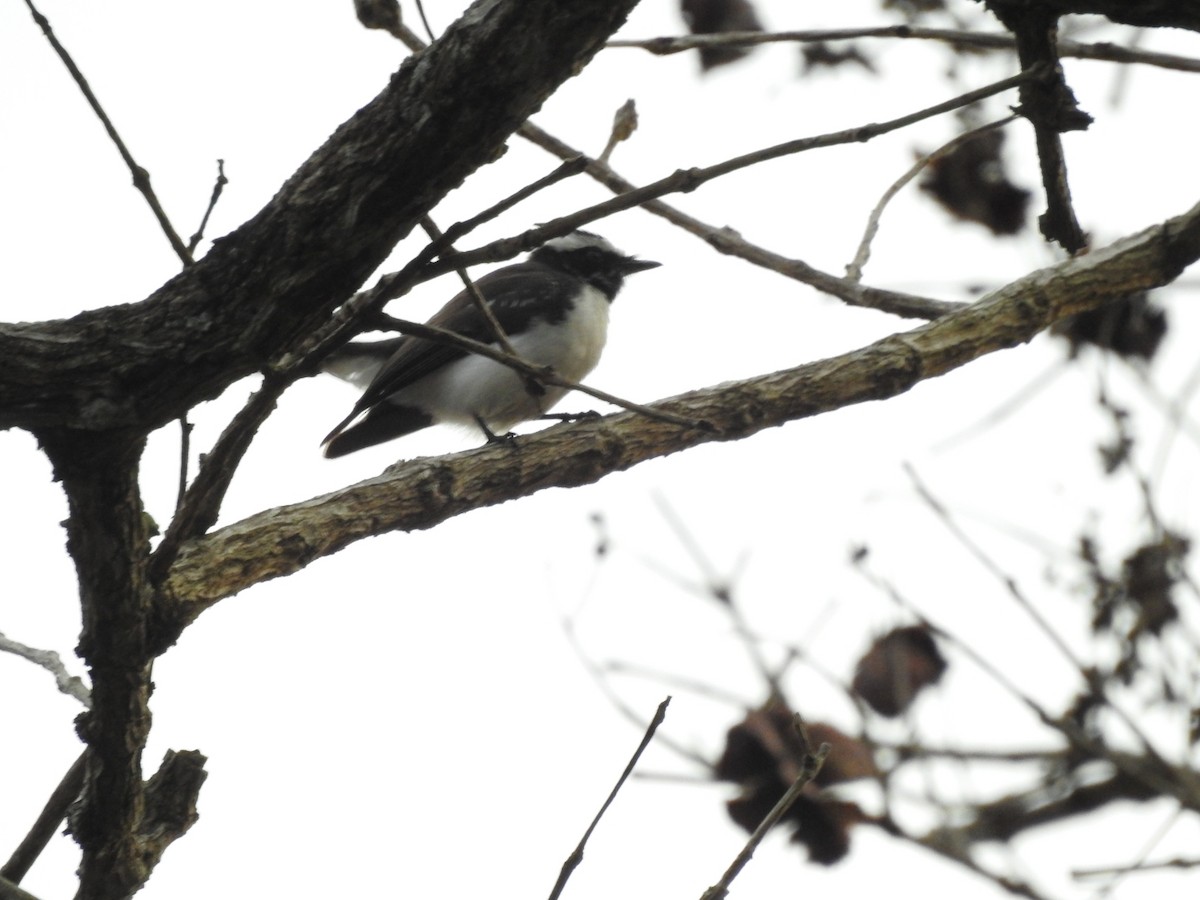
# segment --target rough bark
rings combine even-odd
[[[170,753],[156,776],[144,782],[141,759],[150,727],[151,666],[176,607],[161,597],[149,567],[151,529],[138,492],[138,466],[146,434],[271,361],[317,329],[387,256],[397,242],[449,191],[502,152],[504,141],[564,80],[580,69],[624,19],[636,0],[480,0],[434,44],[405,61],[386,88],[314,153],[255,217],[215,244],[207,255],[141,302],[90,311],[65,321],[0,325],[0,427],[24,427],[36,433],[69,499],[68,549],[78,572],[83,621],[79,652],[91,673],[93,708],[79,719],[79,732],[89,749],[81,795],[70,811],[70,826],[83,850],[78,898],[122,900],[142,887],[165,848],[194,822],[204,759],[198,752]]]
[[[263,581],[291,573],[360,539],[390,531],[428,529],[459,513],[528,495],[547,487],[589,484],[613,472],[709,441],[741,439],[760,430],[851,404],[890,397],[988,353],[1026,342],[1057,320],[1131,293],[1168,283],[1200,256],[1200,203],[1186,213],[1095,252],[1025,276],[964,309],[906,333],[890,336],[853,353],[664,400],[658,406],[704,425],[690,430],[628,412],[521,437],[515,448],[500,446],[398,464],[378,477],[305,502],[260,513],[185,545],[168,579],[165,590],[176,605],[173,625],[160,638],[169,643],[180,628],[214,602]]]
[[[342,126],[311,156],[257,215],[214,245],[207,255],[141,302],[83,313],[69,320],[0,326],[0,427],[65,427],[95,431],[127,427],[147,432],[221,392],[230,383],[253,372],[315,328],[368,277],[425,213],[469,174],[501,154],[505,139],[565,80],[581,68],[625,18],[636,0],[479,0],[434,45],[406,60],[386,88]]]

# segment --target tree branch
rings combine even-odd
[[[498,446],[397,464],[378,477],[302,503],[263,512],[184,545],[163,589],[178,604],[172,615],[171,635],[215,602],[262,581],[291,573],[362,538],[397,530],[424,530],[460,513],[528,495],[548,487],[587,484],[636,464],[710,441],[740,439],[764,429],[845,406],[900,394],[922,380],[944,374],[985,354],[1026,342],[1057,320],[1128,293],[1168,283],[1200,256],[1200,203],[1184,214],[1092,253],[1025,276],[968,307],[906,333],[890,336],[852,353],[661,401],[657,406],[691,420],[711,422],[714,430],[686,429],[627,412],[521,437],[516,447]]]
[[[664,720],[671,699],[669,695],[659,705],[638,746],[633,753],[621,775],[589,825],[577,846],[564,862],[557,880],[549,896],[550,900],[558,900],[570,877],[574,871],[583,861],[586,844],[602,818],[633,771],[641,756],[652,740],[657,730]]]
[[[67,547],[78,574],[83,625],[78,651],[89,667],[92,686],[92,707],[79,719],[78,730],[88,747],[83,792],[71,815],[72,832],[82,848],[79,897],[89,900],[122,900],[140,888],[150,873],[135,834],[146,805],[140,759],[150,727],[151,662],[147,638],[152,629],[153,599],[145,576],[150,536],[138,486],[138,462],[145,441],[119,433],[95,436],[52,430],[41,435],[42,445],[68,498]]]
[[[612,40],[605,45],[609,48],[638,48],[657,55],[670,55],[695,49],[730,46],[752,46],[771,43],[818,43],[879,38],[921,40],[945,43],[953,46],[1001,50],[1015,50],[1016,40],[1008,33],[929,28],[902,24],[887,26],[831,29],[814,29],[774,32],[734,32],[660,37],[640,40]],[[1200,72],[1200,59],[1121,46],[1107,42],[1083,43],[1071,40],[1059,40],[1057,46],[1059,57],[1148,65],[1179,71]]]
[[[988,0],[987,6],[1014,35],[1019,59],[1023,68],[1039,66],[1049,74],[1047,78],[1021,85],[1019,113],[1030,121],[1034,128],[1037,151],[1047,203],[1047,210],[1039,219],[1042,234],[1047,240],[1057,242],[1069,253],[1075,253],[1086,247],[1087,241],[1073,208],[1061,135],[1065,131],[1086,129],[1092,123],[1092,117],[1079,108],[1074,95],[1066,82],[1057,51],[1058,19],[1047,7],[1009,0]]]
[[[170,221],[151,185],[148,171],[137,163],[85,78],[66,49],[58,40],[48,20],[34,5],[30,0],[24,0],[37,24],[69,72],[103,126],[131,173],[134,186],[145,198],[169,243],[185,267],[193,263],[192,247],[185,246],[178,233]]]
[[[438,201],[476,169],[495,159],[506,138],[567,78],[585,64],[623,20],[636,0],[478,0],[435,44],[405,61],[386,87],[313,154],[259,213],[231,234],[216,241],[210,251],[143,302],[87,312],[66,321],[0,326],[0,427],[152,430],[256,370],[314,331],[368,278],[395,246]],[[486,61],[489,78],[478,77],[480,61]]]
[[[82,789],[86,768],[87,752],[85,751],[75,761],[54,790],[30,830],[0,870],[0,877],[16,885],[22,880],[57,832],[67,813],[69,805],[77,799]]]

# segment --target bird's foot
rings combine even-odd
[[[501,444],[516,446],[517,434],[511,431],[498,435],[490,429],[484,420],[480,417],[476,415],[475,419],[477,424],[482,431],[488,445]]]

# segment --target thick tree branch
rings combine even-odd
[[[83,850],[78,897],[90,900],[121,900],[136,891],[150,874],[135,834],[146,806],[140,759],[150,727],[151,662],[147,639],[152,630],[153,602],[146,575],[150,535],[138,488],[138,464],[144,440],[119,433],[98,436],[53,430],[42,435],[42,443],[68,498],[67,547],[78,573],[83,626],[78,651],[89,667],[92,685],[92,706],[79,720],[79,733],[88,746],[83,793],[72,814],[72,830]]]
[[[177,604],[167,641],[209,605],[259,582],[291,573],[362,538],[391,531],[427,529],[459,513],[529,495],[547,487],[583,485],[642,462],[714,440],[736,440],[773,426],[856,403],[890,397],[988,353],[1025,342],[1057,320],[1128,293],[1168,283],[1200,256],[1200,208],[1199,204],[1185,214],[1092,253],[1028,275],[961,310],[909,332],[889,337],[849,354],[680,396],[655,405],[695,421],[708,420],[714,430],[687,429],[627,413],[554,428],[520,439],[516,446],[486,447],[463,453],[400,463],[378,477],[302,503],[263,512],[185,545],[165,584],[165,591]]]
[[[476,169],[499,156],[504,140],[565,80],[589,59],[623,20],[636,0],[478,0],[434,45],[406,60],[384,91],[346,122],[289,180],[267,206],[235,232],[216,241],[207,255],[140,303],[87,312],[66,321],[0,326],[0,427],[152,430],[255,370],[314,330],[363,283],[397,243],[442,197]],[[489,77],[478,77],[482,63]]]

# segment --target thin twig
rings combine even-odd
[[[516,237],[495,242],[465,253],[456,264],[471,264],[509,258],[515,252],[539,246],[550,238],[627,209],[644,205],[666,194],[690,192],[709,181],[764,162],[813,150],[851,143],[861,143],[935,116],[961,108],[1044,77],[1044,68],[1033,68],[912,113],[892,119],[819,135],[791,140],[733,157],[709,166],[680,169],[651,183],[622,192],[616,197],[547,222]],[[445,271],[450,264],[433,264],[432,271]],[[857,290],[857,286],[842,279],[836,280]]]
[[[732,229],[716,227],[686,214],[660,200],[641,198],[635,204],[704,240],[719,252],[737,257],[806,284],[838,298],[851,305],[877,309],[906,317],[934,319],[959,309],[963,305],[854,284],[843,278],[818,270],[799,260],[787,258],[746,241]],[[516,133],[563,160],[581,157],[580,152],[532,123],[526,121]],[[605,164],[592,160],[587,163],[587,172],[615,193],[624,196],[639,189]],[[411,50],[421,50],[427,45],[411,30],[401,25],[398,36]],[[497,253],[495,259],[508,259],[522,249],[531,249],[535,244],[528,232],[522,239],[530,241],[529,246],[505,247]],[[848,135],[847,140],[867,140],[871,135],[859,128],[838,134]],[[564,232],[587,223],[568,221]],[[540,234],[542,241],[557,234]],[[600,215],[590,215],[585,221],[591,221]],[[496,252],[494,245],[489,245],[488,252]],[[606,208],[605,215],[618,210]],[[626,200],[620,209],[632,205]],[[1030,72],[1026,77],[1041,77]],[[561,228],[563,220],[554,223]],[[978,97],[961,104],[965,106]]]
[[[96,97],[86,79],[65,48],[58,40],[47,18],[36,8],[31,0],[24,0],[34,19],[68,70],[121,155],[132,175],[134,185],[144,196],[168,241],[185,266],[193,263],[193,257],[172,225],[151,186],[149,172],[136,163],[130,152]]]
[[[39,900],[36,896],[24,890],[7,879],[0,877],[0,900]]]
[[[180,458],[179,473],[175,511],[179,511],[183,504],[188,482],[188,474],[190,458],[190,439],[194,426],[189,420],[186,414],[179,418],[180,430]]]
[[[269,372],[262,384],[230,422],[204,460],[195,478],[185,493],[167,530],[151,558],[151,578],[156,581],[165,577],[183,542],[202,535],[216,522],[225,496],[241,461],[262,424],[275,408],[279,398],[293,381]]]
[[[905,461],[903,467],[918,496],[948,531],[984,568],[1001,582],[1010,596],[1033,621],[1038,628],[1080,675],[1086,685],[1089,681],[1086,672],[1087,668],[1062,637],[1024,594],[1013,577],[1007,573],[978,546],[957,523],[946,507],[932,492],[921,478],[912,464]]]
[[[767,684],[771,697],[783,698],[782,687],[777,675],[768,664],[762,653],[758,640],[749,627],[736,601],[733,579],[719,576],[699,543],[678,514],[661,493],[655,492],[653,499],[662,516],[692,559],[704,579],[705,594],[716,602],[729,617],[735,633],[740,640],[758,673]]]
[[[1104,867],[1088,869],[1076,869],[1071,872],[1072,877],[1078,879],[1096,878],[1168,869],[1182,869],[1186,870],[1200,868],[1200,858],[1189,858],[1176,857],[1171,859],[1154,862],[1147,862],[1129,866],[1115,867]]]
[[[490,305],[475,282],[470,276],[465,266],[456,265],[455,270],[463,284],[474,307],[487,323],[495,342],[506,355],[532,365],[517,352]],[[421,218],[421,226],[433,243],[444,239],[444,235],[430,216],[426,215]],[[531,397],[539,397],[545,394],[545,390],[540,381],[532,376],[524,378],[526,390]],[[443,257],[456,258],[457,252],[449,243],[442,252]]]
[[[1022,591],[1014,578],[1007,573],[978,546],[957,523],[948,510],[923,482],[910,463],[905,463],[904,468],[919,496],[950,532],[968,552],[1002,583],[1009,595],[1070,664],[1076,669],[1084,685],[1115,714],[1141,743],[1147,754],[1167,772],[1173,768],[1160,754],[1145,732],[1133,718],[1110,697],[1094,667],[1086,666]],[[1200,784],[1183,768],[1177,774],[1195,793],[1192,803],[1200,803]]]
[[[190,239],[187,247],[189,254],[193,254],[202,239],[210,217],[223,191],[224,186],[229,182],[224,172],[224,159],[217,159],[218,175],[213,188],[208,205],[203,215],[197,230]]]
[[[1096,892],[1097,900],[1110,896],[1113,892],[1129,875],[1152,868],[1174,868],[1169,861],[1166,865],[1150,866],[1147,862],[1149,856],[1182,818],[1182,808],[1176,808],[1143,846],[1137,856],[1137,861],[1124,867],[1111,870],[1109,881]],[[1073,877],[1080,878],[1079,874],[1073,873]],[[1178,866],[1183,869],[1191,866]],[[1182,862],[1181,859],[1173,862]]]
[[[614,787],[589,825],[579,843],[564,862],[557,880],[549,896],[549,900],[558,900],[570,876],[583,860],[585,845],[604,814],[615,799],[618,793],[628,779],[638,761],[664,719],[671,697],[667,696],[659,705],[639,744]]]
[[[425,29],[430,41],[437,40],[434,33],[425,11],[423,0],[416,0],[416,5],[419,16]]]
[[[90,710],[92,704],[91,694],[85,683],[77,676],[70,675],[56,651],[33,648],[11,639],[0,632],[0,652],[6,652],[23,658],[49,671],[54,677],[59,691],[73,697]]]
[[[596,686],[609,701],[617,712],[633,724],[644,729],[647,725],[642,715],[625,701],[612,686],[602,666],[586,653],[570,620],[564,618],[562,624],[564,635],[587,674],[591,676]],[[660,735],[658,739],[659,745],[700,768],[706,773],[711,773],[712,763],[705,755],[672,739],[667,735]]]
[[[619,675],[644,679],[714,701],[732,706],[746,712],[754,706],[744,698],[710,683],[637,664],[610,660],[597,668],[605,675]]]
[[[496,342],[505,353],[514,357],[520,358],[492,309],[469,274],[465,266],[456,264],[453,269],[458,275],[479,314],[485,319]],[[442,241],[445,236],[430,216],[426,215],[421,218],[421,226],[432,242]],[[447,242],[442,255],[449,256],[452,260],[458,256],[451,243]]]
[[[607,165],[613,152],[618,144],[629,139],[638,126],[638,118],[635,101],[631,98],[626,101],[615,113],[612,127],[608,141],[598,158],[598,162]]]
[[[999,425],[1003,420],[1017,411],[1029,405],[1030,401],[1042,391],[1047,388],[1061,375],[1066,372],[1071,364],[1070,360],[1064,358],[1054,362],[1043,371],[1034,376],[1029,383],[1019,388],[1009,397],[978,420],[969,424],[934,443],[931,448],[932,453],[937,454],[948,450],[954,446]]]
[[[380,314],[373,321],[373,325],[436,342],[444,343],[487,358],[507,366],[518,372],[539,382],[558,386],[583,393],[605,402],[659,421],[684,427],[709,430],[712,426],[708,422],[689,419],[657,408],[636,403],[583,384],[559,376],[549,367],[538,366],[484,343],[470,339],[449,330]]]
[[[578,154],[573,154],[547,175],[523,187],[477,215],[456,223],[445,230],[443,237],[426,246],[400,270],[381,276],[373,287],[355,294],[336,312],[326,327],[292,352],[283,354],[271,369],[277,373],[291,377],[324,358],[327,353],[364,329],[363,323],[379,312],[387,303],[403,295],[417,284],[435,277],[428,269],[429,264],[457,240],[481,225],[497,217],[537,192],[583,171],[588,161]]]
[[[806,785],[810,783],[817,774],[830,750],[829,743],[822,743],[815,753],[809,753],[805,757],[800,774],[755,830],[745,845],[717,883],[707,889],[701,896],[701,900],[722,900],[728,893],[729,887],[749,862],[756,850],[772,827],[780,820],[800,795]]]
[[[1185,808],[1200,812],[1200,792],[1193,789],[1190,779],[1180,768],[1171,766],[1148,746],[1146,758],[1117,752],[1073,722],[1069,716],[1054,716],[1048,710],[1018,687],[999,666],[993,664],[970,644],[945,628],[932,622],[913,604],[903,597],[897,589],[885,580],[868,572],[862,565],[855,567],[861,575],[881,590],[893,602],[911,615],[934,635],[954,645],[987,675],[1020,702],[1046,726],[1062,735],[1071,745],[1096,758],[1110,762],[1119,770],[1167,796],[1174,798]]]
[[[59,826],[67,814],[68,808],[79,796],[82,790],[89,751],[85,750],[71,766],[51,795],[37,819],[0,871],[0,877],[14,884],[21,881],[52,839],[58,832]]]
[[[1044,766],[1061,765],[1068,759],[1068,751],[1061,748],[1003,750],[986,748],[931,747],[921,743],[896,744],[875,740],[874,747],[880,751],[895,754],[900,765],[907,761],[933,758],[953,760],[960,762],[978,762],[1023,764],[1035,762]]]
[[[812,43],[877,38],[928,40],[975,48],[1013,50],[1017,44],[1009,33],[986,33],[897,25],[879,27],[773,32],[732,32],[721,34],[662,37],[643,40],[613,40],[606,43],[607,48],[638,48],[662,56],[695,49],[729,46],[747,46],[781,42]],[[1135,63],[1188,72],[1200,72],[1200,59],[1119,46],[1109,42],[1085,43],[1062,39],[1058,43],[1059,56],[1122,63]]]
[[[924,155],[886,190],[870,214],[860,244],[853,260],[847,267],[847,279],[855,283],[861,282],[862,270],[869,259],[871,244],[877,233],[881,216],[887,205],[898,192],[934,161],[944,157],[966,142],[985,133],[1015,121],[1017,116],[1011,115],[1003,119],[995,121],[971,130],[957,136],[932,152]]]
[[[974,859],[966,849],[958,845],[943,832],[939,832],[931,836],[919,837],[897,829],[888,828],[888,833],[934,853],[945,859],[955,862],[980,877],[992,882],[1008,893],[1032,900],[1050,900],[1045,895],[1039,892],[1028,882],[993,872]]]

